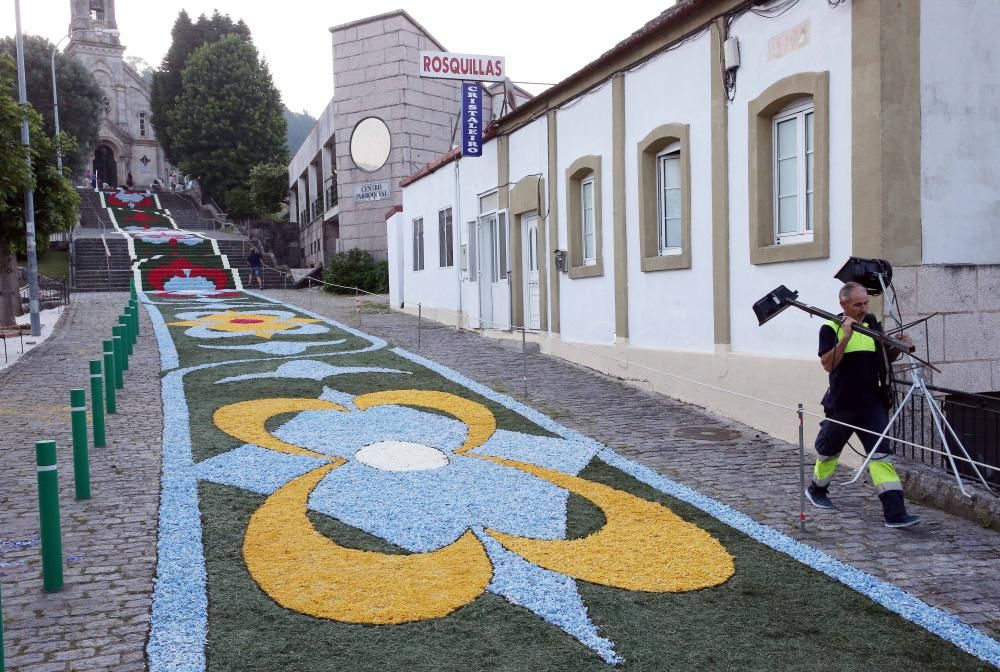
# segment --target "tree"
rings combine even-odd
[[[64,145],[64,165],[69,166],[74,173],[80,174],[87,166],[93,153],[101,116],[101,102],[103,94],[92,73],[76,60],[60,52],[55,55],[57,88],[59,105],[60,130],[76,140],[77,147],[68,152]],[[55,133],[53,94],[51,74],[51,56],[54,45],[45,38],[30,35],[23,36],[27,100],[43,116],[45,133],[51,137]],[[0,38],[0,53],[9,54],[12,59],[16,59],[16,46],[14,37]],[[16,76],[9,94],[17,101]]]
[[[287,142],[291,156],[295,154],[305,139],[309,134],[317,120],[309,115],[308,111],[304,110],[300,113],[295,113],[285,106],[284,113],[288,127]]]
[[[251,169],[247,184],[251,200],[256,214],[266,215],[277,212],[288,197],[288,177],[287,164],[261,163]]]
[[[137,56],[129,56],[124,58],[124,62],[149,86],[151,87],[154,70],[144,58]]]
[[[50,233],[70,229],[75,221],[79,205],[79,196],[68,180],[59,174],[55,165],[55,146],[45,133],[41,116],[29,105],[22,109],[17,101],[9,92],[16,81],[14,61],[5,53],[0,53],[0,195],[2,199],[0,206],[0,325],[14,325],[19,299],[17,269],[15,250],[26,246],[24,191],[33,188],[36,237],[39,249],[44,250]],[[31,168],[25,162],[25,149],[21,141],[21,124],[26,114],[29,125]]]
[[[200,14],[197,23],[192,22],[185,10],[180,11],[171,32],[172,43],[158,70],[153,75],[151,93],[151,122],[168,161],[176,166],[179,162],[173,148],[173,130],[170,119],[183,88],[182,73],[191,55],[204,44],[215,41],[226,35],[234,34],[247,42],[251,41],[250,30],[242,20],[234,23],[228,15],[222,15],[216,10],[210,18]]]
[[[280,94],[274,85],[267,65],[261,61],[254,46],[234,34],[200,47],[191,57],[184,71],[182,92],[170,117],[175,154],[183,171],[197,177],[202,187],[211,194],[224,197],[227,191],[245,185],[252,166],[261,163],[287,163],[286,128]]]

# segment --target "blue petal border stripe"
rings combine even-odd
[[[648,468],[625,459],[609,448],[603,447],[598,456],[602,461],[669,495],[694,506],[756,540],[842,583],[906,619],[992,665],[1000,667],[1000,643],[961,621],[955,616],[932,606],[892,584],[883,581],[756,521],[733,508],[663,476]],[[539,425],[564,437],[594,441],[556,423],[532,408],[476,382],[442,365],[399,348],[393,348],[395,354],[426,367],[455,382],[520,414]]]

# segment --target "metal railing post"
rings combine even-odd
[[[797,409],[797,413],[799,426],[798,430],[799,442],[799,477],[800,483],[799,487],[800,503],[799,526],[801,531],[805,532],[805,522],[806,518],[805,509],[805,463],[804,440],[804,421],[803,404],[798,402]]]
[[[521,328],[522,334],[522,348],[523,370],[523,383],[524,399],[526,400],[528,396],[527,358],[526,345],[526,330],[523,324]]]

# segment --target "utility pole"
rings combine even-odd
[[[35,231],[35,218],[33,196],[33,190],[29,188],[25,192],[25,209],[27,268],[29,284],[29,300],[31,335],[36,337],[41,335],[38,294],[38,276]],[[30,173],[31,165],[29,127],[27,113],[26,80],[25,76],[23,42],[22,38],[19,0],[14,0],[16,24],[16,42],[19,100],[23,115],[21,135],[25,151],[25,157]]]

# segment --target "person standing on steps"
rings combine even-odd
[[[247,261],[250,267],[250,272],[248,281],[248,285],[252,286],[255,277],[256,278],[259,289],[263,289],[262,277],[263,273],[263,261],[262,257],[255,246],[251,246],[251,251],[247,257]]]
[[[881,332],[882,328],[875,316],[868,312],[869,294],[863,285],[849,281],[840,290],[839,299],[842,310],[842,321],[827,320],[820,328],[818,353],[823,367],[829,374],[829,387],[822,401],[827,419],[821,422],[815,445],[817,456],[813,477],[805,493],[811,504],[822,509],[834,509],[828,490],[843,448],[855,430],[842,423],[870,430],[856,432],[866,452],[870,453],[887,425],[890,404],[889,385],[890,361],[897,359],[901,353],[890,347],[887,352],[882,344],[871,337],[854,331],[852,327],[856,324]],[[908,527],[921,521],[922,517],[906,512],[901,481],[890,460],[891,456],[888,440],[883,439],[868,466],[870,479],[881,501],[886,526],[893,528]],[[901,335],[898,339],[908,344],[913,343],[907,335]]]

